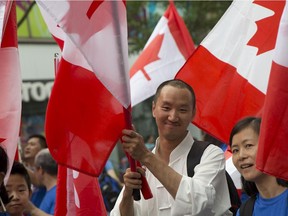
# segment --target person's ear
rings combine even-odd
[[[152,115],[155,119],[155,114],[154,113],[156,105],[154,101],[152,103]]]
[[[43,168],[41,166],[40,168],[40,173],[43,175],[45,172]]]
[[[41,166],[37,166],[39,167],[36,167],[37,172],[42,175],[44,174],[44,171]]]

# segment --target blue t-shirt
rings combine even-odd
[[[273,215],[278,216],[287,216],[288,214],[288,189],[286,189],[283,193],[273,198],[266,199],[261,197],[259,194],[256,196],[256,200],[254,205],[253,216],[269,216]],[[240,210],[238,210],[237,215],[238,216],[240,216]]]
[[[46,193],[40,205],[39,209],[40,209],[45,212],[49,214],[54,214],[55,207],[56,195],[56,185],[48,191]]]
[[[31,197],[31,199],[30,199],[33,204],[34,204],[38,209],[46,193],[46,189],[45,186],[41,186],[39,187],[35,187],[33,190]]]

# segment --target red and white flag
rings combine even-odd
[[[59,164],[56,205],[55,213],[60,216],[91,215],[107,215],[97,178],[91,176],[99,176],[109,156],[126,125],[125,114],[130,113],[130,99],[128,69],[128,53],[126,11],[125,4],[121,1],[64,1],[52,2],[43,0],[37,2],[47,25],[62,51],[62,57],[58,66],[56,78],[47,109],[45,130],[49,149]],[[62,164],[74,169],[68,169]]]
[[[287,110],[288,102],[288,3],[287,1],[283,12],[279,27],[276,46],[271,69],[267,93],[265,100],[262,119],[259,142],[256,166],[259,169],[264,172],[277,177],[288,180],[288,146],[287,142],[288,132],[288,108]]]
[[[52,155],[58,163],[87,174],[97,176],[101,173],[106,161],[125,127],[125,113],[130,111],[130,94],[128,72],[128,53],[126,7],[123,1],[43,1],[37,2],[50,31],[63,49],[62,56],[59,64],[56,78],[48,104],[45,129],[48,146]]]
[[[16,12],[16,8],[15,1],[2,1],[0,4],[0,52],[0,101],[0,144],[7,152],[9,159],[9,169],[8,173],[10,173],[18,143],[21,117],[21,77],[19,56],[18,49],[17,31]]]
[[[196,50],[177,74],[176,78],[184,80],[194,88],[197,102],[197,109],[194,123],[203,130],[208,132],[220,140],[228,143],[230,132],[237,121],[245,116],[258,115],[264,103],[277,34],[280,20],[285,3],[284,1],[267,1],[235,0],[220,20]]]
[[[187,28],[186,27],[184,22],[178,13],[174,3],[170,0],[170,4],[164,14],[159,21],[140,55],[130,70],[131,101],[133,106],[154,95],[158,86],[165,80],[173,79],[178,71],[195,49],[193,41]]]
[[[105,216],[107,215],[100,188],[98,182],[97,178],[78,172],[60,165],[58,167],[57,190],[56,197],[55,216],[85,216],[89,215],[94,216]]]

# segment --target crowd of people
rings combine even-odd
[[[118,197],[116,204],[109,214],[113,216],[128,216],[195,215],[208,216],[233,215],[230,210],[231,202],[225,172],[225,160],[222,143],[214,145],[208,145],[202,154],[200,163],[195,166],[193,178],[187,175],[187,157],[195,141],[191,132],[186,129],[195,116],[196,108],[196,98],[193,88],[180,80],[169,80],[164,82],[157,88],[152,105],[152,113],[158,128],[158,137],[154,142],[154,137],[146,139],[134,129],[124,129],[121,137],[123,150],[136,160],[140,162],[142,166],[137,166],[135,172],[128,167],[120,181],[109,160],[105,167],[105,172],[114,178],[123,187]],[[56,198],[57,176],[57,164],[49,152],[44,135],[33,135],[28,138],[23,154],[22,162],[14,162],[6,184],[4,184],[4,178],[7,172],[8,161],[5,149],[0,146],[0,198],[1,204],[0,215],[19,216],[27,215],[34,216],[41,216],[54,215]],[[238,121],[231,132],[229,143],[232,153],[233,163],[241,175],[243,190],[249,197],[237,211],[237,216],[258,216],[275,215],[283,216],[288,215],[288,184],[285,180],[263,173],[256,169],[256,160],[261,118],[255,117],[247,117]],[[133,193],[142,188],[142,175],[147,179],[153,197],[149,199],[134,200]]]
[[[23,152],[22,162],[14,161],[12,165],[11,171],[5,187],[2,188],[5,194],[7,194],[9,201],[4,204],[2,208],[2,212],[0,215],[17,216],[29,215],[30,216],[41,216],[54,215],[55,204],[56,200],[56,189],[58,166],[56,162],[51,155],[47,147],[46,140],[44,136],[37,134],[38,135],[33,135],[28,138],[27,143]],[[0,148],[2,153],[1,158],[6,158],[7,156],[4,149]],[[1,163],[1,167],[6,167],[5,175],[7,171],[8,159],[6,163]]]

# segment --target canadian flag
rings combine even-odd
[[[45,130],[48,144],[51,153],[58,163],[90,175],[99,176],[110,154],[121,135],[126,123],[125,114],[130,112],[130,94],[128,73],[128,51],[127,34],[126,7],[123,1],[59,1],[55,2],[42,0],[37,2],[50,31],[57,40],[60,46],[63,46],[62,57],[59,64],[56,78],[47,109]]]
[[[170,1],[170,4],[164,14],[159,21],[146,44],[142,52],[130,70],[131,101],[133,106],[154,95],[158,86],[165,80],[173,79],[178,71],[195,49],[193,41],[187,28],[186,27],[184,22],[178,13],[173,1]]]
[[[287,108],[288,104],[288,34],[288,2],[286,1],[285,8],[280,22],[276,46],[271,69],[267,93],[265,100],[262,119],[259,142],[256,166],[259,169],[264,172],[277,177],[288,180],[288,146],[287,142],[288,132],[288,112]]]
[[[228,143],[230,132],[237,121],[245,116],[258,115],[262,108],[264,103],[276,40],[280,20],[285,3],[285,1],[257,1],[245,0],[247,1],[235,0],[231,5],[223,16],[213,29],[203,41],[181,69],[175,77],[184,80],[194,88],[196,96],[197,108],[194,124],[213,135],[220,140]]]
[[[59,164],[59,171],[57,187],[56,210],[56,215],[62,216],[89,215],[107,215],[97,178],[91,176],[99,176],[109,156],[126,125],[126,119],[130,111],[130,99],[128,71],[128,53],[126,11],[125,4],[121,1],[61,1],[53,2],[44,0],[37,2],[47,25],[62,50],[62,57],[57,68],[56,78],[47,109],[45,130],[49,149]]]
[[[16,12],[16,6],[14,1],[1,1],[0,4],[0,75],[0,99],[1,103],[0,108],[0,144],[7,152],[9,159],[9,164],[8,175],[13,163],[17,146],[19,135],[21,115],[21,77],[19,56],[18,49],[17,31]]]

